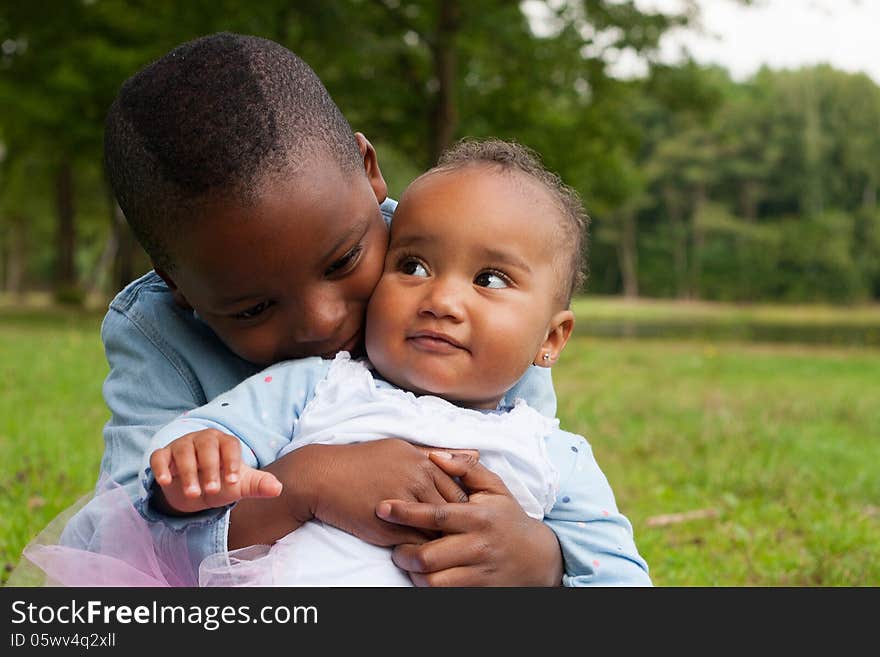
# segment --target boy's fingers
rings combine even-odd
[[[498,475],[488,469],[470,454],[458,453],[453,453],[445,451],[432,451],[429,455],[429,459],[450,475],[458,477],[466,490],[472,494],[478,492],[510,495],[509,490]]]
[[[468,566],[479,562],[483,545],[466,534],[451,534],[420,545],[404,544],[396,546],[392,553],[392,560],[399,567],[411,573],[431,573],[450,569],[455,567]]]
[[[419,497],[419,502],[432,503],[448,502],[455,503],[464,503],[468,501],[467,492],[452,478],[454,475],[439,473],[435,473],[433,478],[436,491],[439,495],[439,499],[430,493]],[[433,452],[438,451],[445,454],[458,455],[463,458],[472,458],[477,460],[479,456],[479,450],[451,449],[440,449],[422,446],[417,447],[428,456]]]
[[[442,452],[465,457],[471,456],[476,460],[478,460],[480,455],[479,450],[473,449],[462,449],[440,448],[425,446],[416,446],[427,455],[429,455],[434,452]]]
[[[255,469],[245,465],[241,470],[240,475],[241,487],[240,489],[242,498],[253,497],[257,498],[276,497],[281,494],[282,486],[280,481],[270,472]]]
[[[195,449],[190,441],[179,441],[172,444],[171,450],[174,463],[183,493],[187,497],[198,497],[201,493],[201,489],[198,482],[198,468],[196,460]]]
[[[483,508],[476,505],[447,503],[439,504],[430,504],[400,500],[386,500],[379,503],[376,508],[376,513],[378,517],[389,522],[421,529],[438,531],[445,534],[452,533],[459,533],[482,526]]]
[[[442,500],[437,500],[439,502],[466,503],[468,500],[468,495],[462,488],[453,478],[442,471],[435,471],[434,480],[435,488],[442,498]],[[418,501],[427,502],[434,502],[435,500],[421,499]]]

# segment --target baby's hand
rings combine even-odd
[[[150,459],[150,465],[157,483],[161,488],[167,512],[192,513],[211,508],[222,507],[246,497],[275,497],[280,494],[282,486],[279,480],[271,473],[255,469],[241,462],[241,446],[237,438],[214,429],[204,429],[178,438],[165,447],[154,451]]]

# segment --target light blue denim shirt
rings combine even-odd
[[[203,405],[261,369],[233,354],[195,313],[176,306],[171,291],[155,272],[150,272],[125,287],[111,303],[102,325],[101,334],[110,370],[103,387],[103,396],[111,414],[103,433],[105,445],[99,482],[108,477],[124,487],[133,501],[139,500],[139,471],[152,437],[161,428],[183,413]],[[206,555],[227,549],[229,510],[225,509],[183,518],[167,518],[151,525],[158,549],[167,542],[165,532],[186,531],[192,560],[196,566]],[[556,398],[548,368],[532,367],[510,394],[522,397],[543,414],[552,417],[556,411]],[[95,509],[87,505],[69,522],[61,539],[62,543],[87,549],[92,545]],[[390,223],[397,202],[389,198],[381,206],[383,217]],[[150,509],[140,508],[141,513],[150,518]]]

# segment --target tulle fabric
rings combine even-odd
[[[175,587],[196,585],[196,578],[188,557],[186,534],[163,533],[159,553],[150,531],[150,525],[136,510],[124,488],[108,479],[103,479],[94,493],[86,496],[58,516],[24,548],[21,563],[11,575],[6,585],[13,586],[87,587]]]

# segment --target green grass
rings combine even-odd
[[[650,565],[655,584],[663,586],[811,586],[880,585],[880,349],[673,340],[636,340],[578,337],[568,346],[554,372],[563,427],[587,436],[616,493],[618,504],[633,523],[638,546]],[[101,428],[107,417],[99,389],[107,370],[98,334],[100,315],[45,309],[26,311],[0,307],[0,554],[7,571],[17,563],[22,547],[60,511],[92,489],[102,451]],[[591,312],[613,318],[640,312],[674,317],[692,312],[694,305],[642,304],[642,308],[609,300],[589,301],[576,305],[579,321],[588,321]],[[772,309],[700,305],[714,322],[737,321],[740,312],[772,313]],[[802,321],[850,321],[850,310],[802,308]],[[656,526],[658,516],[707,509],[706,518]],[[880,322],[873,309],[863,309],[859,320]]]
[[[566,350],[555,377],[563,427],[587,436],[616,493],[620,509],[632,519],[639,548],[649,562],[656,585],[838,586],[880,585],[880,351],[699,343],[579,339]],[[652,517],[707,509],[717,516],[664,526],[650,526]]]
[[[107,369],[99,336],[100,315],[41,310],[25,311],[4,309],[0,314],[0,459],[0,554],[4,568],[2,582],[17,561],[23,546],[55,515],[91,489],[96,479],[103,446],[101,430],[107,415],[101,396],[101,385]]]

